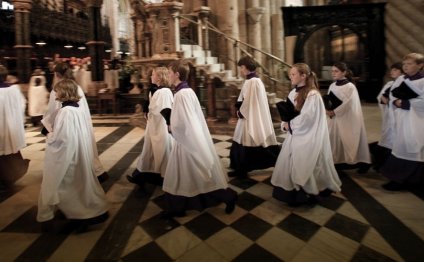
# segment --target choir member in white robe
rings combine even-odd
[[[5,67],[0,65],[0,189],[4,187],[6,188],[10,186],[27,172],[29,160],[23,159],[20,151],[26,146],[24,124],[24,114],[26,105],[26,101],[18,85],[16,84],[11,85],[5,81],[9,72]]]
[[[247,56],[242,58],[237,62],[240,69],[240,73],[246,77],[236,104],[237,110],[238,121],[234,132],[233,141],[230,151],[230,167],[235,171],[229,172],[229,176],[236,177],[246,177],[248,172],[253,170],[269,168],[274,166],[280,150],[280,148],[277,142],[268,102],[266,91],[264,85],[259,77],[255,74],[256,62],[251,58]]]
[[[173,95],[170,89],[168,70],[166,67],[158,67],[152,70],[151,80],[154,85],[150,90],[148,103],[146,103],[144,111],[147,117],[147,122],[145,131],[143,148],[137,163],[137,167],[131,176],[127,176],[128,181],[138,184],[142,190],[146,182],[162,186],[163,184],[163,179],[168,161],[169,154],[171,150],[173,142],[172,136],[169,132],[170,118],[173,101]]]
[[[382,117],[381,132],[381,136],[377,144],[373,148],[371,152],[373,156],[373,168],[378,171],[385,161],[390,156],[393,142],[394,129],[395,125],[394,120],[394,109],[393,105],[389,100],[392,87],[398,85],[395,81],[401,81],[400,77],[403,73],[402,67],[402,63],[398,62],[393,64],[390,69],[390,76],[393,80],[388,81],[383,87],[377,97],[377,101],[379,105],[381,112]]]
[[[61,103],[61,107],[58,111],[54,121],[53,130],[47,134],[43,177],[39,197],[38,206],[37,221],[40,222],[52,221],[56,210],[59,209],[67,218],[80,223],[85,226],[102,222],[106,220],[108,216],[108,206],[105,193],[96,177],[92,160],[93,158],[93,149],[91,145],[91,122],[88,122],[83,108],[77,103],[80,96],[78,90],[79,88],[75,81],[70,79],[64,79],[56,84],[57,100]]]
[[[291,206],[297,206],[305,203],[314,204],[318,201],[317,195],[326,196],[332,193],[340,191],[341,182],[335,169],[333,161],[326,117],[326,111],[318,88],[318,84],[314,73],[310,70],[309,66],[303,63],[293,64],[293,66],[290,71],[291,84],[295,87],[289,94],[288,98],[295,106],[295,110],[301,113],[288,122],[282,122],[282,127],[283,131],[288,131],[289,133],[283,144],[271,178],[271,183],[275,186],[273,192],[273,197],[279,200],[287,203]]]
[[[101,163],[98,155],[97,146],[92,125],[91,115],[86,98],[84,92],[80,86],[78,86],[78,92],[81,97],[78,103],[83,110],[87,121],[87,123],[91,123],[91,128],[92,132],[90,133],[91,143],[94,152],[93,157],[95,168],[96,174],[98,178],[101,183],[107,180],[109,176],[103,167]],[[57,112],[61,108],[61,104],[56,100],[56,92],[53,86],[53,89],[50,93],[48,108],[41,121],[44,127],[42,133],[52,132],[55,119]],[[63,79],[73,79],[73,74],[71,69],[69,65],[65,63],[58,63],[55,67],[55,75],[54,86],[59,81]]]
[[[46,78],[42,75],[31,76],[30,80],[28,94],[28,114],[31,118],[31,121],[35,127],[38,125],[47,109],[48,101],[49,97],[49,93],[46,87]]]
[[[357,173],[366,173],[370,165],[371,161],[367,138],[361,104],[356,86],[349,80],[350,76],[350,72],[345,63],[338,62],[333,65],[332,70],[332,77],[336,82],[332,83],[329,88],[328,93],[332,92],[343,103],[333,110],[327,110],[329,131],[334,163],[335,163],[337,168],[350,167],[359,167]]]
[[[170,80],[176,87],[170,122],[170,126],[171,132],[175,140],[169,156],[168,163],[164,177],[163,188],[167,205],[163,216],[167,218],[175,216],[184,216],[186,210],[194,209],[199,210],[222,203],[226,203],[226,213],[230,213],[234,211],[237,193],[228,187],[227,176],[217,154],[198,99],[195,93],[188,85],[186,81],[189,73],[189,66],[178,61],[170,63],[169,70]]]
[[[395,125],[394,130],[392,152],[391,154],[381,169],[381,173],[391,181],[383,185],[384,189],[394,191],[405,189],[411,187],[421,187],[421,191],[424,184],[424,137],[423,133],[424,127],[424,74],[423,70],[424,62],[424,55],[419,53],[412,53],[405,56],[403,60],[403,69],[406,75],[399,77],[401,79],[395,83],[391,91],[390,102],[394,108]]]

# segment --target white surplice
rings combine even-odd
[[[159,173],[163,176],[165,173],[166,167],[173,142],[172,136],[168,131],[168,127],[164,118],[161,113],[162,110],[167,108],[171,109],[173,102],[173,94],[169,88],[160,88],[154,92],[150,99],[148,118],[145,132],[143,149],[137,164],[137,169],[141,172],[146,172]]]
[[[387,89],[391,89],[399,85],[403,78],[399,76],[396,80],[387,82],[383,87],[377,97],[377,101],[381,111],[382,119],[381,132],[381,136],[378,145],[382,146],[389,149],[392,149],[394,136],[394,129],[395,125],[394,118],[394,107],[390,99],[390,91],[389,94],[389,100],[388,104],[382,104],[380,103],[382,96],[386,91]]]
[[[48,104],[49,94],[49,93],[45,85],[46,84],[46,80],[44,76],[33,76],[30,80],[28,94],[28,115],[31,116],[42,116],[46,112]],[[41,83],[37,86],[35,83],[36,78],[41,79]]]
[[[332,92],[338,98],[342,100],[342,104],[335,109],[334,110],[335,115],[331,118],[327,118],[334,163],[336,164],[343,163],[349,164],[364,163],[371,163],[370,155],[365,127],[361,105],[357,90],[354,84],[349,82],[349,83],[339,86],[336,85],[336,83],[332,83],[329,88],[328,93]]]
[[[220,189],[228,188],[227,177],[217,154],[202,111],[197,96],[191,88],[184,88],[175,93],[174,102],[171,115],[171,128],[172,134],[175,140],[169,158],[164,178],[163,189],[166,192],[174,195],[190,197]]]
[[[26,105],[26,101],[18,85],[13,85],[9,87],[0,88],[0,155],[9,155],[17,152],[26,146],[25,140],[24,119],[24,114]]]
[[[405,77],[401,76],[398,84],[392,90],[394,89],[404,81],[418,96],[417,98],[409,99],[410,105],[410,110],[405,110],[397,107],[394,111],[395,125],[394,139],[392,153],[396,157],[407,160],[414,161],[424,162],[424,137],[423,133],[424,129],[424,78],[416,80],[405,79]],[[393,101],[397,99],[392,96],[391,99]]]
[[[78,86],[78,95],[81,97],[78,103],[83,112],[87,122],[91,127],[91,131],[90,136],[91,140],[90,144],[92,145],[94,154],[93,159],[97,176],[102,175],[105,171],[100,161],[98,154],[97,146],[95,138],[94,133],[92,122],[91,115],[86,98],[84,92],[80,86]],[[41,121],[43,125],[49,132],[53,132],[53,127],[56,115],[58,111],[61,107],[61,103],[56,100],[56,93],[53,89],[50,93],[48,108]]]
[[[84,108],[78,107],[66,106],[58,111],[54,124],[54,130],[47,135],[43,177],[39,198],[38,207],[37,221],[41,222],[49,220],[53,218],[55,209],[58,208],[63,212],[68,219],[86,219],[95,217],[107,212],[108,209],[105,194],[95,174],[93,163],[93,149],[91,145],[91,134],[92,130],[91,123],[86,121]]]
[[[274,186],[280,187],[288,191],[303,189],[306,193],[316,195],[321,191],[328,189],[334,192],[340,192],[341,182],[335,169],[333,162],[325,109],[320,93],[312,89],[309,93],[299,115],[290,121],[290,126],[293,134],[289,133],[283,144],[276,164],[272,175],[271,182]],[[295,98],[297,94],[294,88],[289,94],[289,99],[296,105]]]
[[[238,120],[234,133],[233,140],[241,145],[246,146],[259,147],[257,146],[268,147],[273,145],[277,145],[277,142],[273,125],[270,112],[266,91],[264,86],[260,78],[255,77],[245,80],[237,101],[242,103],[239,111],[245,117]]]

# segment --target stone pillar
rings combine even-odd
[[[30,37],[30,23],[29,19],[30,11],[32,7],[32,0],[13,0],[15,19],[15,46],[17,57],[17,67],[18,79],[23,83],[28,83],[31,75],[31,66],[30,62],[31,50],[32,47]]]
[[[178,53],[180,50],[180,32],[178,15],[184,4],[174,1],[170,2],[154,3],[146,5],[146,11],[150,14],[152,30],[152,58],[178,58]]]
[[[261,33],[261,43],[262,51],[269,53],[271,53],[271,45],[272,41],[271,40],[272,36],[271,31],[271,24],[270,5],[270,1],[266,0],[260,0],[260,6],[264,8],[264,12],[260,21]],[[266,56],[264,54],[261,61],[264,66],[271,72],[272,72],[272,59],[270,59]],[[278,37],[283,38],[281,37],[283,36],[279,35],[275,37]]]
[[[238,9],[238,0],[227,0],[225,1],[218,1],[219,8],[216,12],[218,25],[218,29],[228,36],[234,39],[239,39]],[[235,76],[237,72],[237,67],[234,62],[230,61],[238,57],[237,53],[234,48],[234,41],[230,41],[223,38],[224,37],[219,37],[220,42],[218,46],[226,46],[225,50],[221,54],[220,61],[226,61],[225,67],[232,70]]]
[[[201,6],[199,9],[195,10],[195,14],[196,12],[199,20],[198,31],[199,41],[199,45],[205,50],[209,50],[209,40],[208,23],[208,19],[210,12],[210,8],[205,6]]]
[[[216,104],[215,89],[213,83],[213,79],[212,77],[208,77],[206,83],[207,81],[207,95],[208,99],[207,115],[207,120],[208,122],[212,122],[217,121],[216,112]]]
[[[101,40],[103,40],[101,25],[101,15],[100,11],[103,1],[104,0],[87,0],[87,5],[89,16],[89,41],[85,44],[88,46],[91,59],[91,77],[92,81],[88,88],[87,96],[97,96],[98,90],[107,87],[107,85],[104,81],[104,68],[103,64],[104,48],[105,42]]]
[[[261,42],[261,26],[260,22],[261,18],[265,11],[266,10],[262,7],[258,7],[259,3],[258,0],[250,0],[251,4],[250,4],[248,9],[247,10],[248,16],[249,14],[248,35],[248,43],[258,49],[262,49]],[[261,61],[261,56],[259,52],[255,51],[253,53],[255,60],[260,61]]]

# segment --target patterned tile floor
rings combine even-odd
[[[22,152],[25,157],[31,159],[29,172],[18,181],[13,189],[0,192],[0,261],[200,261],[421,261],[424,254],[424,209],[423,192],[386,192],[379,187],[386,180],[372,170],[363,175],[356,174],[354,169],[339,174],[343,183],[342,192],[321,200],[317,206],[292,208],[271,197],[272,187],[269,182],[272,169],[252,172],[247,180],[231,179],[230,186],[240,194],[234,214],[226,215],[222,205],[201,212],[190,211],[186,217],[169,220],[160,219],[159,215],[163,206],[163,192],[159,187],[148,186],[146,195],[141,194],[137,187],[127,182],[125,176],[133,171],[143,143],[144,129],[128,126],[126,118],[111,119],[95,118],[95,134],[101,160],[111,178],[103,184],[110,204],[110,217],[105,224],[94,226],[87,233],[76,234],[68,222],[60,217],[56,218],[57,233],[43,233],[35,218],[44,157],[45,138],[39,134],[39,128],[27,128],[26,137],[28,145]],[[379,113],[375,105],[364,105],[365,119],[370,143],[378,139]],[[214,143],[224,165],[228,167],[228,156],[231,139],[230,135],[213,135]],[[284,135],[278,132],[279,142],[284,141]]]

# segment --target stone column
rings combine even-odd
[[[172,2],[166,2],[150,4],[146,5],[146,10],[150,15],[152,25],[152,58],[178,58],[177,52],[180,52],[180,32],[178,15],[184,4],[174,1]]]
[[[261,43],[262,51],[269,53],[271,53],[271,45],[272,41],[271,40],[272,36],[271,31],[271,24],[270,5],[270,1],[266,0],[261,0],[260,2],[260,6],[264,8],[264,12],[260,21],[261,33]],[[267,56],[263,55],[261,62],[271,73],[272,71],[272,59],[269,59]],[[278,37],[283,38],[281,37],[283,36],[279,35],[275,37]]]
[[[248,9],[247,10],[248,16],[249,14],[248,35],[248,43],[258,49],[262,49],[261,42],[261,26],[260,22],[261,18],[265,11],[266,10],[262,7],[258,7],[259,3],[258,0],[251,0],[247,2],[251,2]],[[260,61],[261,55],[259,52],[255,51],[253,52],[254,58],[258,61]]]
[[[18,79],[23,83],[28,83],[31,75],[31,66],[30,61],[31,51],[32,47],[30,37],[30,23],[29,19],[30,11],[32,7],[32,0],[13,0],[15,19],[15,46],[17,57],[17,69]]]
[[[199,45],[205,50],[209,50],[209,40],[208,23],[208,19],[210,12],[210,8],[205,6],[201,6],[199,9],[195,10],[195,14],[196,12],[199,20],[198,31],[199,41]]]
[[[225,1],[218,1],[219,7],[216,12],[218,25],[218,29],[228,36],[234,39],[239,39],[238,9],[238,0],[227,0]],[[225,67],[232,70],[235,76],[237,72],[237,68],[236,64],[232,61],[238,57],[237,52],[234,48],[234,41],[226,40],[222,37],[218,37],[220,42],[218,46],[226,46],[225,50],[221,54],[220,61],[226,61]]]
[[[98,90],[107,87],[107,85],[104,81],[104,68],[103,64],[104,48],[105,43],[103,40],[101,25],[101,15],[100,10],[104,0],[87,0],[87,5],[89,16],[89,41],[85,44],[88,46],[91,59],[91,77],[92,81],[88,88],[87,96],[97,96]]]
[[[206,83],[207,81],[207,91],[208,103],[207,112],[207,120],[208,122],[212,122],[217,121],[216,112],[216,105],[215,88],[213,84],[213,77],[208,77]]]

